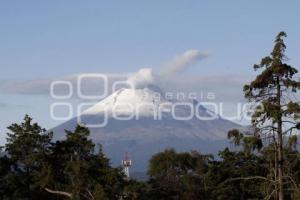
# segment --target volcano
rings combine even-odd
[[[91,132],[90,136],[96,144],[101,144],[105,154],[111,159],[112,164],[116,166],[120,165],[124,153],[128,152],[133,162],[132,167],[134,171],[145,171],[147,167],[147,163],[152,155],[167,148],[173,148],[179,151],[184,151],[197,150],[203,153],[215,153],[229,144],[226,139],[227,135],[227,131],[233,128],[242,128],[237,124],[222,118],[203,106],[197,100],[179,101],[167,99],[164,92],[157,86],[149,84],[134,88],[121,88],[91,107],[83,111],[82,114],[54,128],[53,130],[55,139],[59,139],[63,138],[64,129],[70,130],[74,130],[77,123],[87,126]]]

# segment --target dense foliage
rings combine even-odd
[[[110,167],[109,161],[104,155],[101,150],[95,153],[93,142],[88,137],[90,131],[86,128],[78,125],[73,132],[66,130],[66,139],[52,143],[52,133],[42,129],[37,123],[32,123],[32,119],[26,115],[22,124],[13,124],[7,128],[11,131],[8,134],[7,142],[4,148],[4,155],[0,159],[0,177],[1,181],[0,186],[0,193],[1,199],[26,199],[30,200],[37,199],[60,199],[64,198],[79,199],[118,199],[122,195],[123,187],[127,185],[123,180],[123,175],[120,169]]]
[[[153,156],[149,162],[148,174],[150,179],[145,182],[125,179],[121,169],[111,167],[108,160],[100,149],[95,151],[95,145],[89,138],[89,129],[78,125],[73,132],[66,130],[66,139],[52,143],[52,133],[44,130],[29,117],[25,116],[24,121],[20,124],[14,124],[8,127],[10,131],[0,159],[0,198],[9,200],[28,199],[97,199],[101,200],[108,199],[143,199],[147,200],[172,199],[192,200],[201,199],[231,200],[250,199],[276,199],[272,192],[274,155],[272,146],[259,149],[249,148],[248,140],[242,140],[239,144],[243,146],[240,150],[232,151],[227,148],[219,152],[219,158],[215,159],[210,155],[204,155],[196,151],[186,152],[177,152],[173,149],[168,149]],[[285,199],[300,199],[299,189],[300,179],[300,154],[294,147],[287,144],[285,148],[285,172],[290,175],[291,183],[286,185]],[[236,133],[229,133],[230,136]]]

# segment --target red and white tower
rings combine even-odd
[[[124,172],[128,180],[130,177],[129,169],[132,163],[130,159],[129,158],[128,154],[126,151],[123,161],[122,159],[122,163],[124,170]]]

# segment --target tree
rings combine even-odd
[[[251,102],[257,103],[255,110],[252,116],[252,124],[255,128],[254,136],[260,136],[266,138],[272,138],[274,144],[275,154],[275,172],[276,190],[278,189],[277,195],[279,200],[284,200],[284,167],[285,157],[283,147],[284,149],[284,138],[288,136],[294,130],[300,127],[296,120],[299,119],[300,107],[298,103],[293,98],[292,93],[295,93],[300,87],[300,83],[293,78],[297,72],[296,69],[286,63],[287,59],[285,55],[286,46],[284,42],[283,38],[287,36],[285,32],[281,32],[276,36],[274,48],[270,55],[262,59],[260,63],[253,66],[255,70],[261,70],[260,74],[251,83],[244,86],[245,97]]]
[[[34,183],[34,179],[36,174],[41,170],[43,161],[45,157],[49,152],[49,148],[51,145],[52,133],[47,131],[39,126],[37,123],[32,123],[32,118],[26,115],[23,122],[20,124],[15,123],[8,127],[9,133],[7,133],[7,142],[5,145],[5,152],[6,156],[1,158],[1,166],[2,170],[6,170],[7,174],[4,176],[2,176],[3,183],[6,185],[7,189],[4,195],[7,196],[7,199],[41,199],[44,197],[45,193],[37,187]]]
[[[201,154],[195,151],[191,152],[186,152],[178,153],[173,149],[168,149],[160,153],[153,155],[149,163],[148,173],[150,176],[150,183],[152,190],[148,194],[152,197],[149,199],[181,199],[185,200],[200,199],[209,199],[206,195],[204,180],[205,175],[211,156]]]
[[[37,177],[37,182],[41,187],[54,196],[56,195],[70,199],[76,200],[83,199],[97,199],[101,200],[108,199],[118,199],[122,194],[122,188],[124,183],[123,176],[120,169],[110,167],[109,161],[102,152],[101,147],[97,153],[95,153],[95,146],[91,139],[88,138],[89,134],[89,129],[83,126],[77,125],[73,132],[66,130],[66,139],[64,140],[58,141],[53,145],[51,154],[47,157],[47,162]]]
[[[267,192],[265,188],[263,187],[266,182],[266,178],[263,176],[268,173],[268,169],[266,166],[266,162],[262,157],[252,153],[245,152],[244,150],[238,151],[231,151],[227,148],[224,150],[219,152],[220,159],[210,162],[208,166],[209,167],[206,174],[206,180],[207,190],[210,195],[208,199],[229,199],[233,200],[248,199],[263,199],[263,198]]]
[[[85,127],[78,125],[74,131],[66,131],[66,139],[54,142],[56,143],[51,142],[52,137],[52,133],[40,127],[37,123],[33,123],[30,117],[26,115],[23,122],[19,124],[15,123],[8,127],[9,131],[7,141],[2,152],[2,146],[0,149],[0,199],[9,200],[11,199],[16,200],[20,199],[24,200],[55,199],[86,199],[92,200],[119,199],[123,194],[124,180],[124,176],[120,168],[114,168],[109,165],[109,160],[104,155],[100,146],[98,151],[95,151],[95,145],[89,138],[89,130]]]
[[[7,180],[8,174],[10,174],[10,168],[11,164],[9,158],[5,155],[1,153],[3,153],[0,147],[0,195],[1,199],[10,199],[9,196],[10,195],[12,191],[11,191],[9,186],[7,185],[8,181]]]

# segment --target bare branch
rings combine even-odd
[[[64,196],[69,198],[72,199],[73,197],[72,193],[62,191],[54,190],[47,188],[45,188],[46,191],[50,193]]]
[[[268,179],[268,178],[260,176],[253,176],[249,177],[243,177],[231,178],[226,180],[219,185],[224,185],[224,184],[232,181],[245,180],[249,180],[258,179],[267,181],[273,183],[277,182],[276,181]]]

